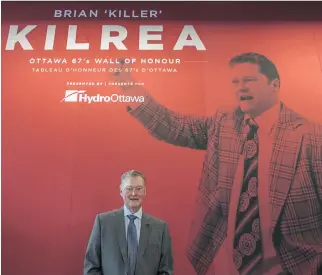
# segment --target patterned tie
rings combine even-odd
[[[136,264],[138,248],[137,232],[136,227],[134,223],[134,221],[137,217],[133,215],[127,215],[130,221],[127,232],[127,239],[128,259],[128,275],[134,275],[135,273]]]
[[[260,228],[259,209],[257,193],[258,187],[258,140],[257,131],[258,127],[252,119],[246,119],[246,132],[247,136],[245,146],[245,151],[244,174],[242,187],[236,219],[233,256],[235,265],[240,274],[249,274],[256,269],[258,264],[262,259],[262,246],[260,232]]]

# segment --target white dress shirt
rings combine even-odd
[[[269,166],[272,149],[272,144],[274,135],[275,125],[278,120],[280,104],[277,104],[273,107],[254,119],[254,120],[258,126],[259,152],[258,159],[258,194],[261,228],[261,232],[263,252],[263,260],[276,259],[276,252],[272,242],[271,221],[271,206],[269,203]],[[240,194],[243,181],[244,165],[244,155],[241,155],[238,164],[231,193],[228,220],[227,236],[223,244],[216,255],[212,265],[209,269],[207,275],[219,274],[232,275],[237,275],[238,272],[233,261],[233,243],[236,217]],[[283,270],[278,263],[271,266],[271,269],[263,275],[277,274]]]
[[[126,240],[127,238],[127,234],[128,226],[130,222],[130,219],[126,216],[129,215],[133,215],[137,217],[134,221],[134,223],[136,227],[137,235],[137,239],[139,243],[140,237],[141,222],[142,216],[142,206],[136,213],[132,214],[128,208],[124,205],[124,212],[125,228]]]

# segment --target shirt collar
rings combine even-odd
[[[259,131],[264,132],[265,132],[268,134],[270,134],[275,124],[278,120],[280,109],[280,103],[278,103],[274,105],[274,106],[267,110],[259,116],[258,116],[253,119],[258,126]],[[250,116],[248,116],[246,114],[245,119],[246,119]]]
[[[124,216],[126,217],[128,215],[133,215],[137,217],[139,219],[143,218],[142,217],[142,207],[135,213],[134,214],[130,212],[130,211],[124,204]]]

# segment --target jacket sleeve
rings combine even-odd
[[[312,177],[314,181],[316,190],[322,207],[322,125],[313,124],[313,132],[312,130],[310,134],[311,140],[310,139],[311,148],[310,152],[311,158],[311,165]]]
[[[128,112],[142,124],[151,135],[160,140],[176,146],[186,147],[194,149],[205,150],[207,149],[209,127],[213,118],[211,117],[185,116],[172,111],[158,103],[151,95],[145,96],[145,101],[134,109],[128,108]]]
[[[174,273],[174,269],[173,254],[172,243],[169,228],[166,222],[165,225],[163,235],[161,251],[161,257],[157,275],[173,275]]]
[[[85,256],[84,265],[84,275],[102,275],[101,268],[101,252],[100,233],[101,229],[99,215],[97,215],[95,219],[94,225],[91,233],[86,252]]]

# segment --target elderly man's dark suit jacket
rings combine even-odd
[[[280,114],[277,122],[269,170],[270,186],[269,200],[271,208],[271,225],[273,233],[272,241],[280,258],[284,269],[294,275],[322,274],[322,126],[311,123],[281,103]],[[192,224],[192,239],[188,251],[188,257],[198,275],[202,275],[206,273],[225,238],[227,233],[227,219],[231,192],[238,160],[243,149],[244,139],[242,132],[244,125],[244,115],[239,108],[228,110],[219,110],[215,115],[208,117],[202,117],[184,116],[174,112],[158,104],[151,96],[147,96],[144,102],[134,109],[127,111],[135,118],[148,130],[150,134],[158,139],[177,146],[187,147],[206,151],[196,208]]]
[[[96,217],[86,252],[84,264],[84,275],[126,275],[127,251],[127,246],[125,233],[124,208],[121,209],[99,214]],[[142,216],[138,256],[135,275],[173,275],[173,266],[172,245],[169,230],[167,223],[143,212]]]

